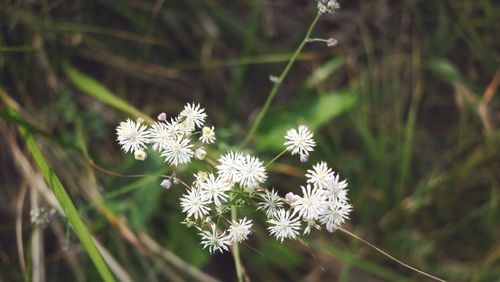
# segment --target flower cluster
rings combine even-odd
[[[335,0],[317,0],[317,7],[319,15],[327,13],[333,14],[336,10],[340,8],[340,7],[339,3]]]
[[[176,166],[189,163],[194,155],[197,159],[203,159],[206,153],[202,146],[193,151],[194,146],[191,142],[191,138],[194,134],[196,129],[201,129],[201,137],[198,139],[203,143],[209,144],[215,142],[214,126],[210,127],[204,126],[206,115],[205,110],[198,104],[188,103],[180,113],[179,115],[168,120],[165,113],[160,114],[157,121],[150,126],[144,123],[143,119],[139,118],[135,121],[128,119],[120,124],[116,130],[118,143],[126,153],[132,152],[137,160],[145,160],[147,155],[145,150],[148,144],[152,145],[152,149],[159,152],[170,165]]]
[[[195,227],[200,235],[202,248],[207,248],[210,253],[227,251],[232,243],[239,243],[249,239],[254,222],[246,217],[230,220],[228,214],[232,210],[246,206],[253,207],[265,214],[269,234],[282,242],[286,239],[294,239],[301,235],[309,234],[312,229],[320,229],[323,224],[331,233],[347,219],[352,208],[347,199],[347,182],[340,179],[338,174],[332,171],[324,161],[315,165],[306,173],[307,183],[301,187],[302,196],[289,192],[283,199],[276,190],[266,188],[268,173],[264,164],[259,158],[251,154],[234,151],[222,152],[217,161],[207,160],[207,171],[199,171],[195,173],[191,184],[180,180],[174,173],[172,177],[161,182],[162,187],[169,189],[175,184],[181,183],[188,188],[180,199],[180,207],[186,217],[183,223],[189,227]],[[143,161],[146,157],[145,149],[148,145],[165,157],[165,161],[175,167],[181,164],[189,163],[193,156],[201,160],[205,159],[206,152],[204,147],[191,143],[195,132],[202,135],[197,139],[206,144],[214,143],[216,139],[213,127],[203,125],[207,116],[204,109],[194,104],[187,104],[178,116],[167,120],[166,114],[159,114],[158,121],[149,126],[139,119],[135,122],[129,119],[119,125],[117,129],[118,141],[125,152],[133,152],[136,158]],[[284,138],[284,146],[291,155],[300,155],[300,162],[306,162],[316,146],[311,130],[306,125],[301,125],[297,128],[288,130]]]

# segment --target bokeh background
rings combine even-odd
[[[174,116],[186,102],[194,101],[206,108],[219,140],[210,155],[240,144],[272,88],[272,76],[278,76],[317,13],[314,0],[203,0],[168,1],[112,0],[67,1],[59,0],[17,0],[0,3],[0,85],[3,99],[0,103],[0,159],[0,281],[31,280],[32,276],[48,281],[99,281],[99,274],[64,217],[56,215],[44,229],[30,224],[30,209],[53,206],[53,197],[15,125],[29,128],[50,167],[60,179],[90,231],[108,252],[107,261],[121,271],[118,278],[139,281],[195,281],[199,270],[225,282],[237,279],[230,253],[211,255],[200,247],[196,233],[180,224],[179,196],[184,192],[180,185],[167,191],[159,187],[160,177],[123,177],[118,175],[169,173],[161,158],[152,152],[143,164],[121,153],[115,141],[114,128],[123,118],[144,114],[155,118],[161,111]],[[500,5],[495,0],[375,1],[340,1],[341,9],[334,15],[324,15],[312,33],[314,38],[335,38],[339,44],[331,49],[321,42],[308,43],[273,102],[269,113],[248,148],[267,161],[282,149],[284,130],[304,122],[314,129],[319,146],[307,164],[300,164],[295,157],[285,156],[274,165],[268,185],[282,193],[299,190],[304,170],[323,159],[349,180],[349,194],[354,210],[346,228],[407,263],[450,281],[498,281],[500,274],[500,236],[499,187],[500,183],[499,96]],[[342,233],[315,232],[301,241],[287,241],[281,244],[267,235],[263,217],[257,216],[256,232],[241,251],[247,274],[253,281],[419,281],[426,280]],[[7,110],[7,95],[11,105],[17,105],[20,117]],[[181,172],[190,177],[193,168]],[[186,271],[187,263],[195,268]]]

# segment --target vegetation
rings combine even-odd
[[[211,255],[200,247],[197,232],[180,224],[184,218],[178,202],[185,189],[177,184],[167,191],[160,186],[163,174],[172,173],[158,153],[148,152],[148,160],[138,163],[131,154],[124,157],[115,141],[116,124],[128,117],[140,117],[147,121],[162,112],[173,115],[188,101],[202,104],[216,128],[218,150],[237,147],[243,144],[268,161],[283,150],[283,137],[287,129],[305,123],[314,131],[318,146],[307,164],[298,164],[296,156],[284,155],[267,169],[278,175],[266,184],[282,194],[294,189],[299,193],[305,170],[322,159],[349,180],[349,198],[353,208],[350,221],[343,227],[405,263],[448,281],[494,281],[500,277],[500,214],[499,210],[500,124],[498,88],[500,82],[498,24],[500,7],[494,0],[392,1],[340,1],[341,8],[333,15],[322,15],[316,23],[316,1],[194,1],[141,1],[137,0],[45,1],[10,1],[0,4],[0,106],[1,182],[0,277],[6,281],[34,280],[61,281],[182,281],[236,281],[236,270],[231,253]],[[254,223],[254,235],[238,248],[246,277],[256,281],[366,281],[421,281],[424,276],[405,267],[344,232],[314,232],[303,240],[279,242],[268,237],[264,217]],[[42,208],[58,210],[57,215],[38,225],[30,221]],[[311,38],[335,38],[338,44],[332,48],[320,40],[301,41],[314,21]],[[292,56],[297,59],[284,76],[280,75]],[[303,43],[302,52],[293,53]]]

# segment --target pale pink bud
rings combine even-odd
[[[166,121],[167,117],[166,113],[163,112],[159,114],[157,118],[159,121]]]
[[[167,190],[171,188],[172,184],[172,182],[168,179],[164,179],[161,183],[160,185],[165,189],[167,189]]]
[[[300,161],[301,163],[305,163],[309,160],[309,156],[305,154],[301,154],[300,157]]]
[[[287,193],[285,196],[285,200],[288,204],[292,204],[294,200],[294,196],[296,196],[291,192]]]
[[[329,47],[333,47],[337,45],[338,41],[334,38],[329,38],[326,43],[327,43],[328,48]]]
[[[336,225],[335,225],[331,224],[333,225],[328,225],[326,226],[326,230],[330,233],[332,233],[336,231],[337,230]]]

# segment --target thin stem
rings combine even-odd
[[[267,168],[270,165],[275,161],[281,157],[281,156],[287,152],[286,148],[285,150],[284,150],[276,156],[264,166]]]
[[[405,263],[397,259],[391,255],[364,239],[360,237],[341,227],[337,227],[339,228],[337,229],[353,238],[358,240],[369,246],[385,256],[391,259],[401,265],[411,270],[438,281],[440,281],[444,282],[445,280],[442,279],[425,272],[420,270]]]
[[[241,261],[238,242],[234,241],[233,241],[232,245],[234,262],[235,262],[236,269],[238,280],[239,282],[243,282],[244,281],[243,276],[243,267]],[[231,206],[231,218],[234,222],[237,218],[237,210],[235,206]]]
[[[284,79],[285,79],[294,63],[307,42],[312,32],[320,17],[319,13],[313,21],[309,27],[307,32],[304,38],[298,47],[295,51],[282,72],[268,95],[267,99],[264,104],[252,126],[250,130],[243,141],[241,147],[245,146],[251,139],[255,133],[263,119],[269,108],[271,103],[280,87]]]

